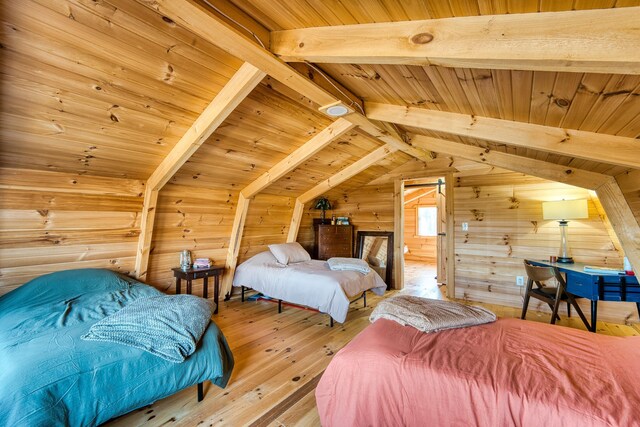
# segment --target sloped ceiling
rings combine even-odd
[[[1,5],[4,31],[2,48],[1,165],[140,179],[146,179],[237,69],[241,61],[153,10],[152,1],[94,0],[57,1],[35,0],[27,2],[8,2]],[[637,138],[640,134],[640,76],[385,65],[322,64],[321,68],[360,99],[499,118]],[[242,188],[330,123],[326,116],[302,106],[287,93],[265,79],[176,175],[172,181],[197,185]],[[443,1],[409,2],[397,0],[323,2],[304,0],[281,2],[236,0],[210,2],[228,11],[237,8],[257,21],[261,39],[269,31],[307,27],[511,13],[636,6],[640,1]],[[349,132],[265,191],[294,197],[382,144],[359,131]],[[479,140],[409,128],[399,130],[420,133],[612,175],[619,175],[626,168]],[[343,184],[346,191],[392,170],[411,158],[398,152]]]

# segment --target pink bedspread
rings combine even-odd
[[[427,334],[385,319],[380,319],[368,327],[334,357],[320,381],[316,391],[316,398],[321,421],[323,426],[572,426],[640,426],[640,337],[615,337],[598,335],[574,329],[515,319],[502,319],[490,324]]]

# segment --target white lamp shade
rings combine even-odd
[[[543,219],[548,220],[559,220],[582,219],[588,218],[588,207],[587,200],[581,199],[583,200],[566,200],[550,202],[542,202],[543,214]]]

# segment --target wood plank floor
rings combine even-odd
[[[366,309],[360,300],[353,304],[346,323],[330,329],[328,316],[305,310],[285,306],[282,314],[277,314],[277,304],[269,301],[253,301],[242,303],[237,296],[221,304],[220,313],[213,318],[227,337],[235,359],[235,367],[229,385],[223,390],[206,382],[204,401],[197,403],[195,386],[107,423],[110,426],[197,426],[316,426],[320,425],[314,398],[315,385],[334,354],[369,324],[368,317],[381,298],[370,293]],[[438,290],[435,280],[425,279],[434,275],[411,264],[406,270],[415,272],[406,277],[406,293],[436,295]],[[598,333],[613,335],[640,335],[640,325],[630,326],[598,322]],[[491,309],[500,317],[519,317],[520,309],[493,305],[479,304]],[[530,311],[527,316],[529,320],[549,322],[549,314]],[[585,329],[578,318],[568,319],[563,318],[561,325]],[[397,293],[393,290],[387,296]]]

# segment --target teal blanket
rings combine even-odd
[[[80,340],[93,324],[126,306],[137,299],[159,296],[163,294],[151,287],[108,270],[86,269],[60,272],[40,277],[5,295],[0,298],[0,419],[2,424],[11,426],[98,425],[114,417],[151,403],[197,383],[209,380],[222,388],[227,385],[233,366],[233,358],[225,338],[217,326],[211,322],[202,337],[195,352],[182,363],[173,363],[136,348],[107,342]]]

